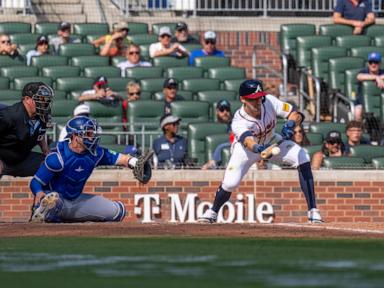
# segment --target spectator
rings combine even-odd
[[[200,44],[199,40],[190,35],[189,32],[187,24],[183,22],[178,22],[176,25],[175,35],[176,36],[172,37],[171,42],[175,43],[186,44]]]
[[[372,0],[337,0],[337,3],[334,9],[333,18],[334,25],[335,24],[351,25],[354,29],[352,34],[362,34],[364,28],[375,23],[375,16],[372,10]]]
[[[122,22],[116,23],[113,30],[112,34],[103,36],[93,41],[92,43],[95,47],[99,47],[104,45],[100,51],[100,56],[108,56],[112,57],[119,56],[125,56],[127,48],[127,45],[131,43],[127,38],[129,31],[128,24],[123,21]]]
[[[297,144],[301,146],[308,146],[312,144],[310,142],[306,135],[305,131],[302,125],[301,125],[294,127],[294,134],[292,138],[292,142],[293,141]]]
[[[52,88],[41,82],[32,82],[25,85],[22,91],[22,100],[10,106],[0,110],[0,175],[8,175],[25,177],[34,175],[42,162],[49,151],[45,136],[46,128],[50,120],[51,104],[54,95]],[[42,153],[32,152],[32,150],[37,144],[40,146]]]
[[[84,104],[80,104],[74,109],[73,114],[74,118],[76,116],[84,116],[89,117],[90,115],[90,109],[89,105]],[[64,126],[61,130],[58,141],[62,141],[66,138],[67,134],[66,127]]]
[[[188,153],[188,147],[187,140],[181,136],[178,135],[179,126],[181,119],[170,114],[165,114],[160,120],[160,126],[163,131],[163,136],[153,141],[153,148],[155,152],[155,156],[154,161],[157,165],[158,168],[162,168],[171,169],[180,168],[185,165]]]
[[[47,37],[43,35],[41,36],[39,36],[36,42],[35,50],[30,50],[26,55],[27,61],[27,65],[31,65],[31,59],[33,58],[31,57],[44,55],[49,53],[49,42]]]
[[[70,36],[71,25],[67,22],[61,22],[58,27],[57,33],[59,37],[55,37],[51,39],[49,44],[53,46],[56,54],[60,53],[59,52],[59,47],[61,44],[80,43],[81,41],[80,39]]]
[[[0,55],[7,55],[11,57],[15,57],[19,55],[19,52],[16,44],[12,44],[10,38],[7,34],[0,34]]]
[[[81,102],[86,101],[97,101],[101,102],[101,103],[109,106],[113,105],[113,106],[121,100],[121,97],[108,86],[108,81],[106,77],[104,76],[100,76],[95,79],[93,86],[93,89],[84,91],[78,100]]]
[[[171,39],[172,35],[170,28],[166,26],[160,28],[159,33],[159,39],[158,37],[159,42],[151,44],[149,49],[149,53],[151,58],[163,56],[167,56],[180,57],[189,56],[189,53],[181,44],[177,43],[171,43]]]
[[[131,102],[139,100],[141,95],[141,88],[139,83],[133,81],[129,81],[126,88],[127,90],[127,98],[122,101],[122,115],[123,113],[122,119],[123,123],[127,123],[128,122],[127,113],[128,107],[128,103]],[[126,131],[127,129],[124,125],[124,130]]]
[[[178,83],[176,79],[172,78],[167,78],[164,82],[163,86],[164,102],[164,114],[170,114],[171,112],[171,104],[172,102],[177,101],[184,100],[183,96],[177,95],[178,87]]]
[[[189,60],[189,65],[194,65],[195,58],[202,57],[212,56],[221,57],[225,57],[224,52],[216,49],[216,33],[212,31],[208,31],[204,33],[204,38],[202,42],[202,44],[203,48],[199,50],[194,50],[191,54]]]
[[[363,138],[362,137],[364,126],[362,122],[356,121],[351,121],[347,124],[346,129],[347,142],[343,144],[345,148],[345,153],[350,156],[350,147],[353,146],[364,144],[370,144],[370,142]]]
[[[384,89],[384,70],[380,69],[381,59],[381,54],[377,52],[373,52],[368,55],[368,67],[361,69],[357,75],[358,84],[357,89],[357,97],[355,101],[355,109],[354,116],[356,121],[362,121],[364,99],[362,93],[362,81],[375,81],[377,86],[381,89]]]
[[[216,117],[218,122],[220,123],[227,124],[227,133],[230,133],[229,138],[227,142],[221,143],[216,147],[212,156],[212,159],[207,161],[202,167],[203,170],[210,169],[215,169],[219,166],[220,166],[222,161],[221,156],[222,150],[231,146],[231,142],[234,140],[231,141],[232,136],[231,131],[232,114],[231,109],[230,103],[227,100],[223,99],[218,102],[216,106]]]
[[[127,48],[126,53],[125,55],[127,60],[118,64],[117,66],[121,69],[121,76],[125,78],[126,71],[124,71],[128,68],[139,67],[149,67],[153,65],[150,62],[146,61],[141,61],[141,51],[139,46],[135,44],[130,44]]]
[[[322,147],[322,150],[320,151],[315,152],[312,158],[311,165],[313,170],[319,170],[323,163],[324,158],[329,157],[337,157],[346,156],[344,144],[343,144],[340,132],[336,131],[330,131],[327,135]]]

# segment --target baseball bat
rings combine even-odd
[[[281,139],[275,143],[268,147],[260,153],[261,158],[265,160],[269,159],[272,155],[272,149],[279,146],[282,142],[286,140],[286,139],[282,138],[284,139]]]
[[[316,108],[314,102],[314,88],[313,83],[312,72],[311,70],[309,71],[308,72],[307,80],[308,84],[308,95],[310,99],[309,106],[308,105],[309,109],[308,107],[309,112],[313,115],[315,115],[316,111]]]

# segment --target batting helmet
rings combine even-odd
[[[262,81],[255,79],[250,79],[252,80],[247,80],[242,83],[239,88],[239,93],[240,97],[242,97],[246,99],[256,99],[262,97],[263,97],[267,94],[263,89]]]
[[[68,121],[66,125],[67,138],[72,135],[76,135],[81,137],[83,141],[85,147],[91,154],[96,155],[96,150],[99,144],[100,140],[99,132],[100,130],[98,123],[93,119],[86,116],[76,116]]]

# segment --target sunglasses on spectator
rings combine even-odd
[[[127,33],[129,32],[129,29],[128,28],[124,28],[124,29],[119,30],[119,32],[123,32],[123,31]]]
[[[177,29],[178,32],[184,32],[182,31],[187,32],[187,30],[185,29]]]
[[[205,40],[205,44],[208,44],[206,45],[210,44],[215,45],[216,43],[216,41],[214,40]]]
[[[141,95],[141,91],[137,92],[131,92],[127,93],[130,95],[128,96],[134,96],[135,95],[140,96]]]
[[[380,62],[376,61],[371,61],[367,62],[371,65],[374,64],[378,65]]]
[[[171,36],[167,34],[162,34],[164,35],[160,35],[160,38],[166,38],[164,37],[171,38]]]
[[[134,54],[139,55],[140,53],[140,51],[129,51],[129,55],[136,55]]]
[[[2,40],[1,43],[4,44],[10,44],[11,42],[9,39],[7,40]]]
[[[337,144],[341,144],[342,143],[338,140],[329,140],[331,141],[327,141],[327,143],[333,145]]]
[[[218,110],[221,112],[227,111],[230,112],[230,108],[226,107],[218,107]]]
[[[178,87],[179,86],[172,85],[170,86],[165,87],[168,89],[177,89]]]

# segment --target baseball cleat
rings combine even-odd
[[[63,206],[63,202],[60,198],[59,194],[56,192],[51,192],[44,196],[38,205],[35,207],[31,218],[31,222],[39,223],[48,222],[58,222],[58,214],[61,210]]]
[[[202,216],[198,218],[198,222],[201,223],[210,223],[210,224],[218,222],[217,221],[217,213],[211,209],[207,209]]]
[[[315,208],[312,208],[312,209],[308,211],[308,222],[310,223],[314,223],[319,224],[324,223],[320,214],[319,210]]]

